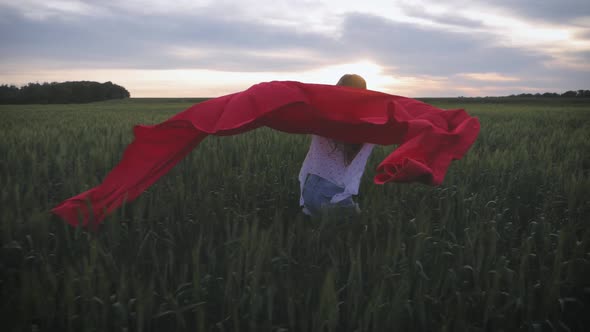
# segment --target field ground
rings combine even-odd
[[[0,105],[0,305],[2,330],[139,331],[189,330],[194,331],[387,331],[583,331],[590,321],[590,103],[578,100],[525,101],[434,99],[428,101],[443,108],[463,108],[480,119],[483,128],[477,142],[463,159],[452,164],[443,185],[434,188],[419,184],[372,184],[375,166],[395,147],[377,147],[369,161],[358,199],[364,214],[350,224],[331,220],[308,220],[299,212],[297,175],[310,138],[261,129],[234,137],[211,137],[138,199],[106,219],[98,234],[70,227],[47,211],[63,200],[95,186],[119,160],[126,145],[132,141],[132,125],[159,123],[198,100],[133,99],[79,105]]]

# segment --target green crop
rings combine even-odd
[[[2,330],[139,331],[563,331],[579,331],[590,325],[590,103],[496,102],[492,103],[445,100],[431,101],[442,108],[466,108],[470,114],[479,117],[482,127],[478,140],[462,160],[453,162],[441,187],[390,183],[379,187],[371,182],[375,167],[395,146],[377,147],[369,160],[358,198],[363,214],[351,223],[332,219],[310,220],[300,212],[297,175],[310,143],[309,136],[280,133],[265,128],[233,137],[210,137],[140,197],[107,217],[98,233],[71,227],[48,211],[59,202],[99,184],[118,161],[132,138],[132,125],[159,123],[197,101],[135,99],[78,105],[40,105],[0,106],[0,305]]]

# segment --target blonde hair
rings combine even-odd
[[[341,77],[336,85],[341,86],[345,86],[363,89],[366,89],[366,82],[360,75],[354,74],[346,74]]]
[[[332,139],[334,146],[334,150],[338,149],[343,152],[344,161],[345,165],[349,165],[356,156],[362,147],[362,144],[353,144],[341,142]],[[354,74],[344,74],[340,79],[336,85],[339,86],[344,86],[362,89],[366,89],[366,82],[360,75]]]

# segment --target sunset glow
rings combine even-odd
[[[36,76],[34,82],[50,82],[62,80],[72,81],[83,80],[107,81],[116,76],[118,84],[131,87],[129,91],[133,97],[190,97],[201,96],[214,97],[245,89],[256,83],[275,80],[292,80],[310,83],[335,84],[344,73],[358,73],[366,79],[369,89],[381,91],[387,91],[394,85],[400,82],[390,76],[384,75],[382,67],[367,60],[363,60],[353,63],[347,63],[324,67],[316,70],[297,72],[234,72],[192,69],[164,70],[136,70],[132,69],[116,70],[72,70],[65,73],[58,70],[50,70],[30,72],[20,72],[2,77],[17,84],[26,84],[28,80],[22,80],[21,77]]]

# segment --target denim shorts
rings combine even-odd
[[[341,212],[346,212],[357,211],[358,207],[357,205],[350,196],[343,200],[336,203],[332,203],[330,202],[333,196],[343,192],[344,188],[337,185],[324,178],[314,174],[309,174],[303,188],[303,192],[304,208],[313,216],[319,216],[328,211],[341,210]]]

